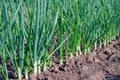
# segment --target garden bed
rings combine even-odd
[[[76,56],[78,57],[74,56],[73,58],[70,58],[64,61],[63,64],[64,65],[57,64],[57,62],[52,65],[51,67],[46,70],[47,71],[42,72],[42,74],[38,75],[37,80],[120,80],[120,36],[118,37],[110,43],[104,48],[102,49],[98,49],[85,56],[86,55]],[[31,80],[35,80],[31,74],[30,78]]]
[[[0,22],[0,80],[58,80],[103,80],[110,79],[115,80],[119,79],[120,72],[119,68],[120,54],[119,56],[120,50],[120,35],[117,34],[120,32],[120,10],[119,6],[120,4],[120,0],[62,0],[2,0],[0,4],[1,4],[0,9],[0,17],[1,15]]]
[[[74,54],[73,58],[69,57],[63,61],[63,65],[60,65],[59,63],[58,56],[53,56],[53,65],[52,63],[51,67],[47,68],[47,70],[42,72],[41,74],[37,74],[37,76],[33,74],[30,74],[29,76],[29,80],[120,80],[120,35],[118,36],[117,36],[115,40],[113,40],[103,48],[102,49],[98,48],[97,50],[91,51],[92,52],[86,55],[82,55],[76,56]],[[9,58],[8,60],[8,64],[7,64],[9,72],[9,79],[12,80],[18,80],[14,78],[16,78],[17,74],[14,74],[14,70],[13,72],[9,63]],[[0,78],[0,80],[5,80],[2,78]],[[0,61],[0,65],[2,62],[3,61]],[[22,77],[24,78],[24,74]],[[2,77],[1,75],[0,77]]]

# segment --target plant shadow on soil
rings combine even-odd
[[[120,74],[116,75],[114,75],[106,76],[106,79],[109,80],[120,80]]]

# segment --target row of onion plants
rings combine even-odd
[[[104,47],[115,38],[118,33],[120,29],[120,7],[119,9],[120,1],[118,0],[1,0],[0,3],[0,58],[0,75],[1,75],[7,80],[10,78],[9,73],[12,72],[17,74],[16,78],[18,78],[18,80],[22,80],[22,75],[25,75],[26,80],[30,77],[28,76],[31,71],[35,75],[42,73],[40,72],[46,70],[46,68],[52,65],[52,58],[53,54],[56,54],[60,61],[59,61],[61,65],[63,64],[63,60],[70,56],[72,59],[73,55],[79,56],[77,55],[87,55],[91,50],[92,49],[96,50],[98,47],[100,48]],[[9,67],[13,69],[9,69],[9,68]]]

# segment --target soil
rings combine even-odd
[[[60,65],[57,61],[59,60],[55,57],[53,57],[54,62],[51,67],[47,68],[47,70],[36,76],[32,74],[29,75],[29,80],[120,80],[120,34],[118,37],[103,48],[101,49],[98,48],[96,51],[92,51],[92,52],[86,55],[73,56],[73,58],[68,58],[63,61],[63,65]],[[10,78],[14,78],[16,77],[10,76],[8,77]],[[9,79],[12,80],[16,80],[14,79]],[[0,78],[0,80],[2,80],[2,78]],[[14,73],[9,73],[12,74]],[[15,73],[14,76],[16,75]],[[1,61],[0,63],[1,65]],[[10,69],[12,69],[11,67]]]
[[[115,37],[117,38],[111,42],[105,47],[103,49],[99,49],[99,48],[95,51],[92,52],[87,55],[74,56],[73,58],[69,58],[65,60],[64,59],[63,65],[58,64],[57,62],[55,63],[49,68],[45,71],[41,73],[41,74],[37,76],[36,80],[120,80],[120,35],[119,37]],[[35,80],[31,74],[30,78],[31,80]]]

